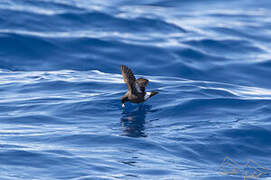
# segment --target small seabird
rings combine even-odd
[[[133,103],[139,103],[143,102],[153,96],[159,93],[155,91],[149,92],[145,92],[145,88],[147,85],[149,81],[149,80],[142,78],[140,78],[136,79],[133,73],[127,66],[123,65],[121,65],[121,70],[124,81],[126,84],[128,88],[128,90],[124,96],[123,95],[121,99],[122,103],[122,107],[125,107],[124,103],[128,101],[132,102]]]

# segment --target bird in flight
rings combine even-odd
[[[145,92],[145,88],[148,84],[149,80],[142,78],[140,78],[136,79],[133,73],[127,66],[123,65],[121,65],[121,70],[124,81],[126,84],[128,88],[128,90],[125,94],[121,99],[122,103],[122,107],[125,107],[124,103],[128,101],[132,102],[133,103],[140,103],[145,101],[151,97],[159,93],[155,91],[149,92]]]

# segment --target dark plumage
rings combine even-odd
[[[121,70],[123,77],[124,81],[126,84],[128,88],[128,90],[125,95],[121,98],[123,108],[126,101],[129,101],[133,103],[139,103],[143,102],[153,96],[159,93],[154,91],[150,92],[145,92],[145,88],[148,84],[149,80],[142,78],[140,78],[136,79],[133,73],[127,66],[123,65],[121,65]]]

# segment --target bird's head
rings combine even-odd
[[[128,97],[125,97],[125,96],[121,98],[122,106],[123,107],[125,107],[124,103],[128,101]]]

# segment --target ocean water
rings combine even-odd
[[[219,1],[211,0],[136,0],[0,0],[0,179],[7,180],[36,179],[71,179],[76,180],[99,179],[117,179],[218,180],[233,179],[238,180],[256,178],[271,180],[271,0],[223,0]],[[139,105],[128,103],[123,110],[120,99],[127,89],[123,81],[120,71],[121,64],[129,66],[137,77],[144,77],[150,80],[148,90],[160,91],[158,95]]]

